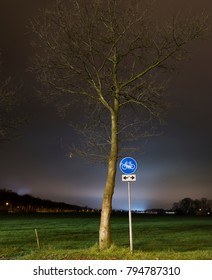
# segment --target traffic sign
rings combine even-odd
[[[126,157],[122,159],[119,165],[120,169],[124,174],[122,176],[122,181],[126,181],[128,184],[128,195],[129,213],[129,227],[130,245],[130,250],[132,254],[133,252],[133,244],[132,227],[131,208],[131,199],[130,182],[132,181],[136,181],[136,176],[137,175],[133,174],[137,169],[137,163],[135,159],[130,157]]]
[[[125,174],[130,174],[134,173],[137,169],[137,163],[135,159],[130,157],[126,157],[122,159],[119,166],[121,171]]]
[[[134,174],[129,175],[123,174],[122,177],[122,181],[128,182],[131,181],[136,181],[136,175]]]

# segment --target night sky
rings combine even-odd
[[[53,1],[41,0],[0,0],[0,47],[2,51],[3,67],[3,77],[11,76],[14,82],[22,85],[17,93],[26,99],[21,111],[29,115],[27,124],[16,131],[18,137],[12,141],[0,143],[0,188],[8,188],[23,194],[27,193],[37,197],[86,206],[100,208],[107,171],[106,166],[87,162],[73,155],[70,159],[67,148],[77,136],[68,124],[67,120],[61,119],[52,106],[43,105],[36,94],[36,83],[32,74],[26,71],[30,63],[29,59],[33,54],[30,44],[32,35],[27,27],[30,18],[36,16],[38,9],[50,4]],[[212,200],[212,111],[211,107],[212,101],[212,39],[196,42],[192,46],[191,58],[181,63],[177,72],[173,75],[167,92],[175,106],[168,114],[167,123],[162,129],[163,135],[149,139],[141,154],[134,155],[138,163],[137,176],[137,181],[131,184],[132,198],[132,208],[136,209],[159,208],[157,207],[169,208],[176,202],[186,197],[197,199],[204,197]],[[211,15],[212,0],[155,0],[155,9],[165,18],[172,13],[179,11],[191,13],[197,13],[204,9]],[[127,183],[121,182],[121,172],[118,170],[113,205],[114,209],[127,209]]]

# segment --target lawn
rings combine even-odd
[[[133,232],[134,254],[131,255],[129,249],[128,214],[112,214],[111,226],[113,241],[113,245],[108,251],[100,252],[97,245],[98,240],[99,214],[95,213],[85,213],[49,214],[45,213],[29,214],[21,214],[9,213],[7,214],[0,214],[0,259],[198,259],[212,259],[212,217],[195,217],[167,215],[165,216],[145,215],[137,214],[133,215]],[[35,236],[35,229],[37,229],[40,243],[40,249],[38,249]]]

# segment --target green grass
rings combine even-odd
[[[212,259],[212,217],[151,216],[141,215],[133,215],[133,233],[134,253],[132,256],[129,250],[128,219],[128,215],[112,215],[111,225],[113,241],[113,246],[109,249],[105,251],[99,251],[97,244],[98,240],[99,214],[82,213],[60,214],[11,214],[0,214],[0,259],[195,259],[199,260]],[[37,229],[41,247],[39,250],[37,247],[34,229]]]

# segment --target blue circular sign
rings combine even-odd
[[[121,171],[125,174],[130,174],[134,173],[137,169],[137,164],[136,160],[130,157],[126,157],[122,159],[119,165]]]

